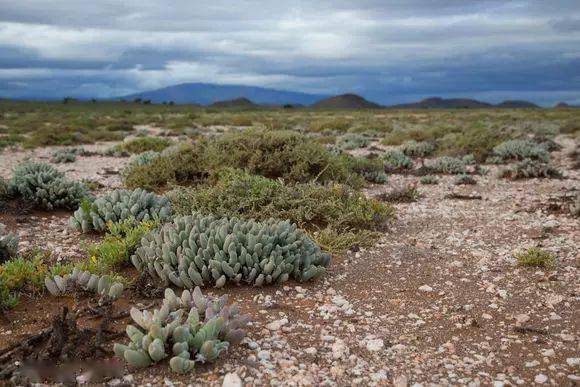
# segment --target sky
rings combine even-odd
[[[323,94],[356,93],[376,102],[387,104],[408,102],[432,96],[475,98],[490,102],[523,98],[549,107],[559,101],[580,104],[580,0],[542,0],[530,1],[484,0],[313,0],[306,1],[198,0],[90,0],[0,0],[0,96],[9,98],[116,97],[186,82],[250,85]]]

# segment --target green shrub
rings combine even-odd
[[[185,215],[195,211],[226,217],[239,217],[262,221],[272,218],[283,220],[288,219],[301,227],[312,230],[330,226],[340,231],[351,229],[375,229],[381,226],[394,215],[392,208],[370,199],[346,186],[336,184],[323,186],[311,183],[291,185],[286,185],[278,180],[273,180],[236,170],[226,170],[219,174],[215,183],[198,189],[180,188],[170,192],[167,195],[176,214]]]
[[[555,257],[551,254],[538,248],[533,247],[525,251],[518,253],[514,255],[517,260],[519,265],[522,266],[538,267],[547,268],[552,268],[555,264]]]
[[[381,201],[392,203],[408,203],[417,201],[422,196],[421,192],[417,189],[415,185],[410,184],[403,187],[396,188],[388,192],[382,193],[376,197]]]
[[[499,176],[502,178],[512,179],[513,180],[531,178],[561,178],[561,173],[549,164],[537,161],[526,159],[512,166],[506,167],[499,171]]]
[[[0,201],[8,196],[9,192],[9,186],[5,179],[0,176]]]
[[[401,147],[401,151],[407,156],[415,158],[424,158],[431,155],[435,150],[435,143],[426,141],[419,142],[412,140],[404,143]]]
[[[454,182],[455,185],[474,185],[478,182],[471,175],[465,174],[460,174],[455,177]]]
[[[131,259],[138,271],[146,271],[154,278],[159,278],[166,284],[172,283],[179,287],[191,288],[211,284],[221,288],[229,280],[237,283],[243,281],[259,286],[276,282],[284,282],[291,277],[300,281],[306,281],[323,274],[330,261],[330,255],[322,252],[315,242],[288,221],[280,222],[272,220],[262,223],[234,218],[216,218],[195,213],[190,216],[180,217],[145,236]]]
[[[372,183],[383,184],[387,182],[388,178],[385,171],[384,163],[379,159],[372,159],[365,157],[358,157],[344,156],[349,158],[349,168],[354,172],[362,176],[367,181]]]
[[[155,194],[141,189],[136,189],[132,191],[128,190],[113,190],[91,202],[86,199],[74,213],[69,222],[72,227],[83,232],[88,232],[92,230],[103,231],[107,229],[107,223],[111,222],[115,223],[132,220],[135,222],[150,221],[150,220],[163,221],[169,219],[171,215],[171,207],[167,198]]]
[[[17,257],[18,247],[18,237],[12,233],[7,230],[4,224],[0,223],[0,264],[8,260],[13,257]]]
[[[239,132],[232,132],[208,141],[203,146],[203,160],[209,171],[216,171],[226,167],[246,169],[252,173],[270,178],[281,178],[289,182],[308,182],[314,180],[320,183],[325,183],[331,181],[356,185],[361,185],[361,179],[350,171],[346,162],[343,157],[332,155],[323,146],[312,139],[293,131],[271,131],[250,129]]]
[[[426,185],[435,185],[439,183],[439,181],[437,177],[433,175],[425,175],[427,176],[422,176],[420,179],[420,183]]]
[[[121,151],[125,151],[131,154],[138,154],[149,151],[160,152],[174,143],[172,141],[166,138],[158,137],[137,137],[126,141],[114,147],[115,151],[119,152]]]
[[[451,174],[465,174],[466,171],[465,164],[462,159],[454,157],[445,156],[434,159],[429,167],[432,171],[436,173]]]
[[[130,341],[128,345],[115,344],[113,349],[117,357],[124,359],[131,367],[142,368],[147,367],[173,355],[169,361],[172,371],[183,374],[193,371],[197,362],[205,363],[216,360],[222,352],[228,349],[230,345],[240,344],[245,335],[245,327],[249,321],[249,316],[241,315],[237,304],[227,305],[227,297],[204,297],[197,286],[192,293],[185,289],[178,298],[170,288],[166,289],[161,308],[150,312],[132,308],[130,314],[137,327],[128,324],[126,331]]]
[[[541,146],[529,140],[510,140],[500,144],[493,149],[493,153],[494,161],[501,160],[504,162],[511,161],[527,160],[525,159],[536,160],[546,162],[549,160],[549,152]]]
[[[58,171],[49,164],[28,162],[18,165],[14,170],[13,176],[9,184],[9,190],[12,195],[20,196],[24,200],[32,203],[37,206],[51,210],[55,208],[68,208],[70,209],[78,207],[81,201],[89,195],[87,188],[79,182],[72,181],[65,178],[64,174]]]
[[[370,143],[370,139],[366,137],[359,134],[352,133],[348,133],[338,139],[337,143],[338,147],[344,150],[349,150],[367,147]]]
[[[382,159],[384,160],[385,166],[387,170],[398,171],[407,170],[413,168],[413,161],[400,150],[396,149],[388,150],[383,154]]]
[[[81,156],[85,154],[85,150],[82,148],[64,148],[66,149],[61,149],[54,152],[53,153],[51,158],[51,162],[56,163],[68,163],[76,161],[77,156]]]

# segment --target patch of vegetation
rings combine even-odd
[[[124,151],[133,154],[138,154],[149,151],[160,152],[174,143],[170,140],[162,137],[138,137],[125,141],[118,145],[113,148],[115,152],[120,152]]]
[[[82,183],[69,180],[60,172],[50,165],[43,163],[34,163],[29,162],[18,165],[14,170],[13,176],[9,182],[9,191],[11,195],[18,196],[24,200],[33,204],[39,207],[51,210],[57,208],[67,208],[72,209],[77,207],[83,199],[89,196],[88,190]]]
[[[536,160],[546,162],[549,160],[549,153],[545,148],[530,140],[510,140],[500,144],[493,149],[492,161],[496,164],[499,159],[503,162],[527,160],[525,159]]]
[[[412,140],[406,142],[402,144],[400,148],[403,153],[407,156],[414,158],[424,158],[430,156],[435,151],[436,147],[434,142],[423,141],[419,142]]]
[[[266,222],[257,222],[253,220],[241,220],[237,218],[218,218],[194,213],[190,216],[179,217],[146,235],[131,260],[139,271],[146,271],[154,278],[166,284],[171,283],[182,288],[191,288],[195,286],[214,285],[219,288],[230,282],[238,283],[242,281],[258,286],[274,283],[283,283],[291,277],[299,281],[307,281],[322,275],[330,263],[331,256],[321,251],[318,245],[302,231],[288,221],[278,221],[271,219]]]
[[[420,183],[424,185],[435,185],[439,183],[439,181],[437,177],[433,175],[425,175],[427,176],[422,176],[420,179]]]
[[[51,158],[51,163],[68,163],[76,161],[77,156],[81,156],[85,154],[85,150],[82,148],[67,148],[54,151]]]
[[[349,133],[337,139],[337,146],[344,150],[349,150],[367,147],[370,143],[370,139],[368,137],[355,133]]]
[[[17,236],[7,230],[4,224],[0,223],[0,264],[8,260],[12,257],[16,257],[18,249],[18,243],[19,241]]]
[[[354,172],[362,176],[367,181],[372,183],[383,184],[387,182],[388,178],[385,171],[384,163],[379,159],[372,159],[365,157],[349,157],[349,168]]]
[[[36,129],[29,135],[23,143],[23,147],[32,148],[46,146],[52,146],[57,145],[68,146],[94,143],[98,141],[119,141],[123,139],[126,133],[121,132],[113,132],[105,130],[97,130],[93,128],[75,128],[68,126],[44,126]]]
[[[408,170],[413,167],[413,161],[406,155],[400,150],[395,149],[393,150],[387,150],[382,156],[386,169],[390,171],[399,171]]]
[[[444,156],[433,160],[429,167],[432,171],[436,173],[449,174],[465,174],[466,172],[465,164],[462,159],[454,157]]]
[[[547,268],[554,268],[556,261],[555,256],[539,248],[533,247],[522,252],[514,254],[520,266],[534,267]]]
[[[393,190],[383,193],[377,196],[377,199],[384,202],[393,203],[409,203],[414,202],[421,198],[422,196],[421,192],[417,189],[415,185],[410,184],[403,187],[393,189]]]
[[[475,178],[470,175],[466,174],[460,174],[455,177],[454,182],[455,185],[473,185],[477,184],[477,182]]]
[[[365,198],[364,195],[346,186],[337,184],[319,185],[311,183],[288,185],[279,180],[274,180],[237,170],[226,170],[217,175],[215,183],[197,189],[187,188],[179,188],[167,193],[175,213],[179,215],[184,215],[197,211],[223,217],[239,217],[261,221],[271,218],[283,220],[287,219],[308,230],[322,229],[330,227],[338,231],[374,229],[379,228],[393,216],[393,209],[374,200]]]
[[[165,197],[140,189],[133,190],[114,190],[109,192],[93,201],[86,199],[71,217],[69,222],[72,227],[83,232],[88,232],[94,230],[99,231],[103,231],[110,227],[109,223],[117,223],[132,220],[134,223],[152,221],[164,221],[169,219],[171,215],[171,207],[169,201]]]
[[[531,178],[561,178],[562,176],[560,172],[549,164],[537,161],[526,159],[512,166],[506,167],[499,171],[499,176],[502,178],[512,179],[513,180]]]

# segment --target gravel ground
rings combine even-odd
[[[580,172],[572,169],[564,154],[574,144],[561,138],[567,149],[554,154],[555,164],[565,172],[565,180],[532,179],[515,182],[497,179],[494,166],[488,175],[476,177],[478,184],[473,186],[454,186],[452,176],[441,176],[439,185],[417,186],[423,195],[417,202],[396,205],[397,219],[373,249],[354,252],[336,258],[327,274],[315,282],[274,288],[229,287],[216,293],[228,293],[253,319],[247,339],[214,364],[201,366],[191,375],[184,377],[169,373],[166,363],[144,370],[125,369],[125,377],[109,381],[110,385],[133,384],[168,385],[383,385],[406,386],[485,385],[578,385],[580,381],[580,230],[578,218],[546,208],[549,201],[580,188]],[[71,178],[91,177],[109,187],[116,187],[118,176],[99,174],[101,168],[120,169],[125,159],[90,157],[62,167]],[[537,245],[557,256],[557,265],[552,271],[519,267],[512,253]],[[418,181],[418,177],[393,175],[388,184],[369,188],[366,192],[370,197]],[[54,248],[71,248],[57,215],[46,234],[53,233]],[[5,153],[0,156],[0,175],[6,176],[12,165],[23,156]],[[451,192],[481,196],[481,200],[459,200],[446,197]],[[43,233],[26,225],[44,223],[43,218],[19,226],[19,233]],[[17,329],[13,326],[0,327],[0,339]],[[13,321],[26,317],[29,310],[14,310]],[[40,159],[50,153],[47,149],[31,152]]]

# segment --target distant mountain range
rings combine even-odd
[[[144,100],[149,100],[153,103],[173,102],[177,104],[190,104],[209,105],[217,102],[245,98],[256,104],[267,105],[280,105],[291,104],[310,105],[329,96],[287,91],[266,88],[236,85],[224,85],[201,83],[185,83],[155,90],[138,93],[122,97],[121,98],[127,100],[133,100],[138,98]]]
[[[125,96],[117,99],[132,100],[138,99],[155,103],[167,103],[203,105],[219,108],[229,108],[250,109],[265,106],[306,107],[321,109],[372,109],[383,108],[406,109],[474,109],[497,108],[539,108],[539,106],[531,102],[522,100],[507,100],[498,104],[493,104],[469,98],[452,98],[430,97],[417,102],[385,106],[369,101],[361,96],[354,94],[345,94],[334,96],[329,96],[240,85],[222,85],[203,83],[186,83],[150,91]],[[561,102],[558,107],[572,107]]]

